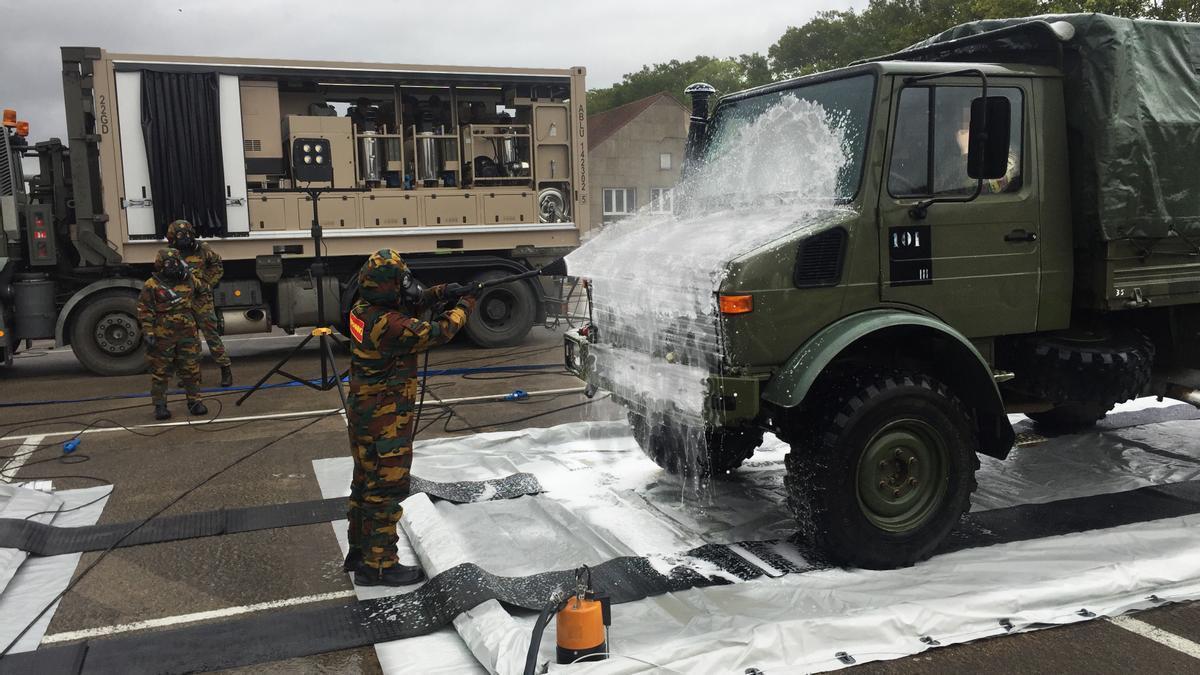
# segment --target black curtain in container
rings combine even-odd
[[[216,73],[173,73],[142,71],[141,87],[142,103],[142,126],[145,141],[157,234],[164,236],[169,223],[177,219],[186,219],[193,223],[201,236],[223,236],[227,229],[225,190],[222,160],[218,79]]]

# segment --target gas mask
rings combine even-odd
[[[163,263],[159,276],[165,280],[173,282],[180,282],[187,278],[189,271],[187,263],[179,257],[169,257]]]
[[[197,245],[195,237],[190,233],[185,232],[179,235],[174,242],[174,247],[180,251],[185,253],[189,253],[195,250]]]
[[[423,293],[425,289],[421,283],[415,277],[408,268],[404,268],[399,277],[400,293],[399,304],[415,307],[419,304]]]

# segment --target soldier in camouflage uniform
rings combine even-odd
[[[195,281],[187,264],[176,249],[162,249],[157,254],[154,274],[144,285],[137,302],[137,314],[146,348],[147,363],[152,375],[151,394],[155,409],[155,419],[170,419],[166,394],[171,373],[176,371],[183,382],[187,397],[189,412],[194,415],[205,415],[208,411],[200,399],[200,345],[193,305]]]
[[[233,384],[231,364],[218,331],[218,323],[213,298],[213,290],[223,275],[222,258],[206,244],[197,240],[194,227],[188,220],[176,220],[169,225],[166,235],[168,243],[180,252],[191,267],[196,280],[195,309],[198,327],[209,347],[210,353],[221,370],[220,386],[227,387]]]
[[[457,305],[428,322],[418,318],[421,308],[450,299],[445,285],[421,291],[397,252],[383,249],[372,255],[359,272],[360,298],[349,315],[351,339],[350,393],[346,404],[354,466],[349,507],[349,552],[345,565],[358,585],[395,585],[412,584],[424,578],[420,568],[400,564],[397,557],[397,523],[402,513],[401,501],[409,495],[415,403],[417,395],[417,354],[451,339],[464,326],[476,300],[463,294]]]

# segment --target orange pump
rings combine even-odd
[[[556,662],[561,665],[606,659],[608,655],[607,626],[611,625],[611,600],[609,596],[592,588],[591,569],[584,565],[575,571],[575,591],[573,595],[565,595],[570,592],[566,589],[555,590],[550,602],[541,612],[535,622],[525,663],[524,675],[535,675],[538,671],[539,648],[544,632],[552,616],[556,617],[557,638],[556,643]]]
[[[602,660],[607,656],[607,641],[606,626],[608,622],[607,599],[591,599],[592,592],[588,591],[581,596],[577,595],[568,600],[565,607],[558,612],[556,621],[557,660],[558,664],[568,664],[580,661]]]

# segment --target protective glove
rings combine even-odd
[[[458,300],[468,296],[475,296],[481,291],[481,285],[478,281],[473,283],[465,284],[452,283],[445,286],[444,297],[448,300]]]
[[[474,309],[477,303],[477,298],[473,295],[467,295],[459,298],[456,307],[464,310],[468,315]]]

